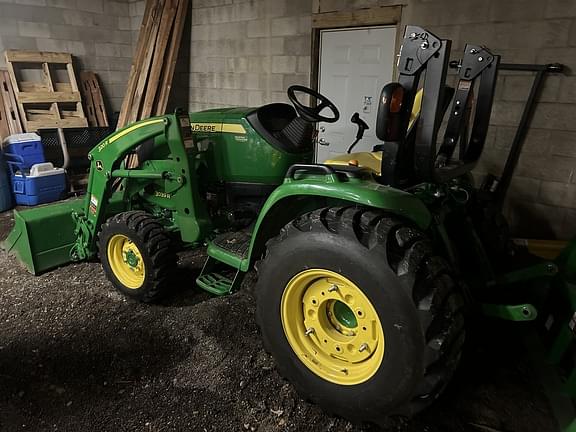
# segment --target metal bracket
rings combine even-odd
[[[552,262],[544,262],[525,268],[511,272],[498,276],[495,280],[488,284],[489,286],[502,285],[506,285],[535,279],[545,277],[549,278],[555,276],[558,272],[558,266]]]
[[[491,304],[482,304],[481,307],[483,314],[488,316],[502,319],[510,321],[532,321],[536,319],[538,315],[538,310],[531,304],[527,303],[525,304],[513,305]]]
[[[475,126],[471,139],[472,147],[481,146],[470,153],[466,151],[471,147],[467,141],[466,133],[470,106],[473,96],[475,80],[479,77],[486,83],[484,75],[485,70],[493,65],[499,59],[490,53],[485,47],[467,44],[464,51],[464,56],[459,66],[459,79],[451,111],[443,141],[436,164],[437,167],[444,167],[450,160],[459,141],[462,141],[460,159],[463,162],[475,161],[480,155],[485,136],[484,118],[489,118],[494,84],[496,76],[488,78],[488,89],[481,87],[476,110]],[[483,100],[488,97],[490,100],[489,104],[482,105]],[[481,127],[479,127],[478,116],[482,117]]]
[[[465,48],[465,52],[460,67],[459,76],[461,80],[473,80],[485,69],[491,64],[494,59],[494,57],[489,50],[482,46],[467,44]]]
[[[435,55],[441,48],[441,40],[433,34],[418,26],[406,26],[404,37],[398,62],[398,70],[400,74],[409,75],[414,75],[422,69],[431,57]]]

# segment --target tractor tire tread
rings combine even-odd
[[[157,219],[148,213],[136,210],[120,213],[111,217],[104,224],[98,235],[98,244],[102,247],[101,240],[102,234],[111,229],[114,225],[126,227],[139,241],[143,247],[142,253],[148,257],[152,265],[148,270],[148,276],[145,282],[145,290],[132,297],[144,303],[152,303],[158,301],[166,294],[168,285],[167,280],[176,264],[176,259],[171,240],[163,226]],[[115,281],[107,275],[115,286]],[[100,258],[102,258],[100,250]]]
[[[384,248],[389,264],[410,291],[421,322],[422,332],[426,341],[423,366],[424,376],[420,387],[414,391],[414,398],[394,412],[384,413],[381,418],[365,419],[356,418],[352,415],[346,415],[351,421],[367,420],[380,424],[387,415],[413,415],[426,407],[440,395],[453,374],[459,361],[465,336],[461,297],[456,283],[445,260],[434,253],[430,243],[422,231],[400,217],[381,211],[358,206],[322,208],[300,216],[283,227],[277,236],[268,240],[266,254],[258,264],[260,272],[266,265],[266,256],[273,253],[280,243],[293,233],[321,229],[333,233],[352,236],[367,249]],[[321,403],[314,394],[309,394],[297,380],[291,380],[288,372],[280,362],[276,362],[279,372],[290,381],[301,396],[316,403]],[[271,353],[271,343],[262,331],[264,348]],[[265,325],[257,307],[256,320],[262,330]],[[329,406],[322,406],[324,410],[341,416]],[[255,291],[258,304],[260,291]]]

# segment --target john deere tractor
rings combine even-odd
[[[466,304],[485,307],[489,314],[520,321],[536,319],[537,306],[525,300],[499,304],[492,295],[500,284],[556,274],[555,264],[539,263],[527,273],[517,267],[505,283],[501,276],[511,248],[489,190],[475,189],[470,173],[483,152],[500,58],[481,46],[467,45],[459,63],[455,90],[446,86],[451,43],[419,27],[407,26],[398,65],[398,80],[382,88],[375,128],[378,139],[373,152],[347,154],[325,163],[313,163],[316,123],[338,121],[339,110],[328,98],[309,88],[294,85],[288,89],[290,104],[276,103],[256,108],[225,108],[186,114],[181,112],[140,121],[107,137],[89,153],[91,167],[86,197],[15,213],[15,227],[4,246],[15,253],[34,275],[69,262],[99,258],[110,282],[126,296],[149,303],[168,292],[178,249],[207,246],[207,258],[196,284],[215,295],[227,294],[240,287],[243,276],[254,267],[257,271],[257,317],[266,349],[275,357],[279,371],[301,394],[329,411],[352,420],[379,422],[391,414],[412,415],[433,402],[442,393],[459,361],[466,333],[463,314]],[[437,135],[448,110],[446,131],[442,139]],[[136,154],[139,163],[131,169],[125,158]],[[311,99],[311,105],[302,102],[303,94]],[[564,261],[574,263],[573,253]]]

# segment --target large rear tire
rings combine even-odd
[[[257,286],[257,317],[265,347],[275,358],[279,372],[290,381],[303,397],[321,405],[325,410],[351,420],[382,423],[388,415],[412,415],[424,408],[438,397],[450,379],[458,363],[465,335],[460,294],[444,260],[433,253],[430,243],[422,232],[410,224],[381,212],[359,207],[323,208],[302,216],[285,226],[277,237],[269,242],[266,257],[260,262]]]
[[[143,211],[130,211],[118,214],[112,217],[103,225],[99,235],[99,255],[106,276],[118,291],[131,298],[147,303],[157,301],[168,292],[168,279],[176,265],[176,258],[171,246],[170,238],[161,223],[155,218]]]

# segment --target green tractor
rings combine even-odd
[[[438,398],[459,363],[466,332],[463,312],[467,305],[505,319],[524,321],[536,319],[539,305],[526,301],[504,302],[496,287],[556,275],[558,265],[541,261],[524,270],[514,266],[514,254],[497,210],[499,201],[493,188],[476,189],[470,173],[481,155],[487,132],[500,58],[481,46],[468,45],[459,64],[456,91],[446,86],[451,44],[420,28],[407,26],[398,65],[399,79],[382,88],[375,130],[380,141],[371,153],[351,153],[322,164],[314,163],[315,123],[338,121],[338,108],[323,95],[299,85],[287,89],[292,105],[277,103],[255,108],[226,108],[187,114],[181,112],[141,121],[110,135],[90,152],[91,167],[86,197],[15,213],[15,226],[3,246],[16,254],[34,275],[69,262],[99,258],[110,282],[127,297],[151,303],[169,291],[178,249],[207,246],[207,259],[196,285],[218,296],[237,290],[246,272],[257,268],[257,317],[266,349],[275,357],[279,371],[303,395],[328,411],[355,421],[382,422],[387,415],[414,415]],[[437,147],[439,129],[451,102],[446,134]],[[563,254],[566,268],[575,268],[574,247]],[[136,152],[139,164],[130,169],[125,160]],[[313,99],[310,106],[301,102],[302,93]]]

